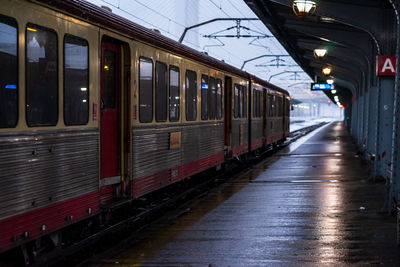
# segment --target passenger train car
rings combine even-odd
[[[82,0],[67,1],[55,0],[0,0],[0,246],[0,253],[46,236],[55,242],[61,242],[56,237],[59,231],[77,222],[100,215],[102,207],[126,199],[137,198],[208,169],[219,166],[234,158],[239,158],[283,140],[289,133],[289,96],[287,92],[256,77],[183,45]]]

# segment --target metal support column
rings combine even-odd
[[[363,133],[364,131],[363,145],[363,149],[366,153],[366,155],[370,153],[370,151],[368,151],[368,144],[369,130],[368,132],[369,124],[369,108],[370,90],[366,91],[365,90],[364,96],[365,94],[363,106],[364,108],[364,128]]]
[[[377,137],[377,151],[376,170],[376,174],[385,177],[387,172],[391,167],[392,140],[393,118],[393,98],[394,94],[393,90],[394,86],[394,79],[391,77],[381,77],[379,86],[379,97],[378,95],[379,103],[376,112],[378,112]]]
[[[375,104],[376,106],[377,90],[378,90],[377,86],[371,86],[369,90],[369,102],[368,109],[372,109],[368,111],[368,129],[367,127],[368,134],[367,145],[367,149],[371,155],[374,155],[376,161],[376,140],[377,120],[377,116],[378,109],[377,111]],[[375,176],[375,173],[373,173],[373,176]]]

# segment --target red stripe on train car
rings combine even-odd
[[[99,196],[98,191],[91,193],[57,203],[5,219],[0,221],[0,252],[10,249],[27,241],[33,240],[43,235],[48,234],[65,226],[96,214],[99,210]],[[91,214],[87,211],[91,208]],[[45,230],[42,230],[42,226],[45,226]],[[28,235],[24,237],[24,233],[28,233]]]
[[[259,148],[262,147],[263,143],[263,139],[258,139],[260,140],[255,140],[257,141],[252,142],[251,146],[251,150],[254,150]]]
[[[183,179],[215,166],[224,162],[224,152],[222,151],[216,154],[203,158],[197,161],[186,163],[182,165],[174,167],[170,169],[164,170],[151,175],[144,177],[137,178],[132,180],[131,184],[131,188],[132,196],[135,198],[139,197],[151,192]]]
[[[245,144],[240,146],[234,147],[232,149],[232,155],[233,157],[241,155],[248,152],[248,144]]]
[[[266,140],[266,144],[270,144],[279,140],[280,140],[287,136],[288,136],[288,134],[285,136],[284,132],[279,134],[271,137],[267,137]],[[288,133],[289,133],[290,132],[286,132]]]

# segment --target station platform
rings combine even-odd
[[[396,242],[396,218],[381,211],[385,197],[385,185],[369,182],[366,168],[356,154],[356,147],[342,122],[332,122],[303,137],[258,165],[238,180],[218,191],[213,192],[203,198],[186,213],[166,223],[160,222],[146,230],[145,238],[111,258],[93,260],[88,264],[110,265],[179,266],[287,266],[300,265],[304,266],[337,265],[365,265],[369,264],[400,265],[400,254]]]

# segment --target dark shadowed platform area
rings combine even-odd
[[[146,229],[147,237],[109,259],[93,259],[86,264],[91,265],[113,265],[118,264],[154,266],[230,266],[311,265],[316,266],[325,264],[340,265],[364,265],[373,264],[400,265],[399,249],[396,244],[396,218],[381,211],[385,197],[385,186],[368,181],[367,169],[356,155],[356,148],[351,137],[341,122],[333,122],[309,134],[255,167],[250,172],[223,189],[209,194],[184,214],[166,223],[161,222]]]

